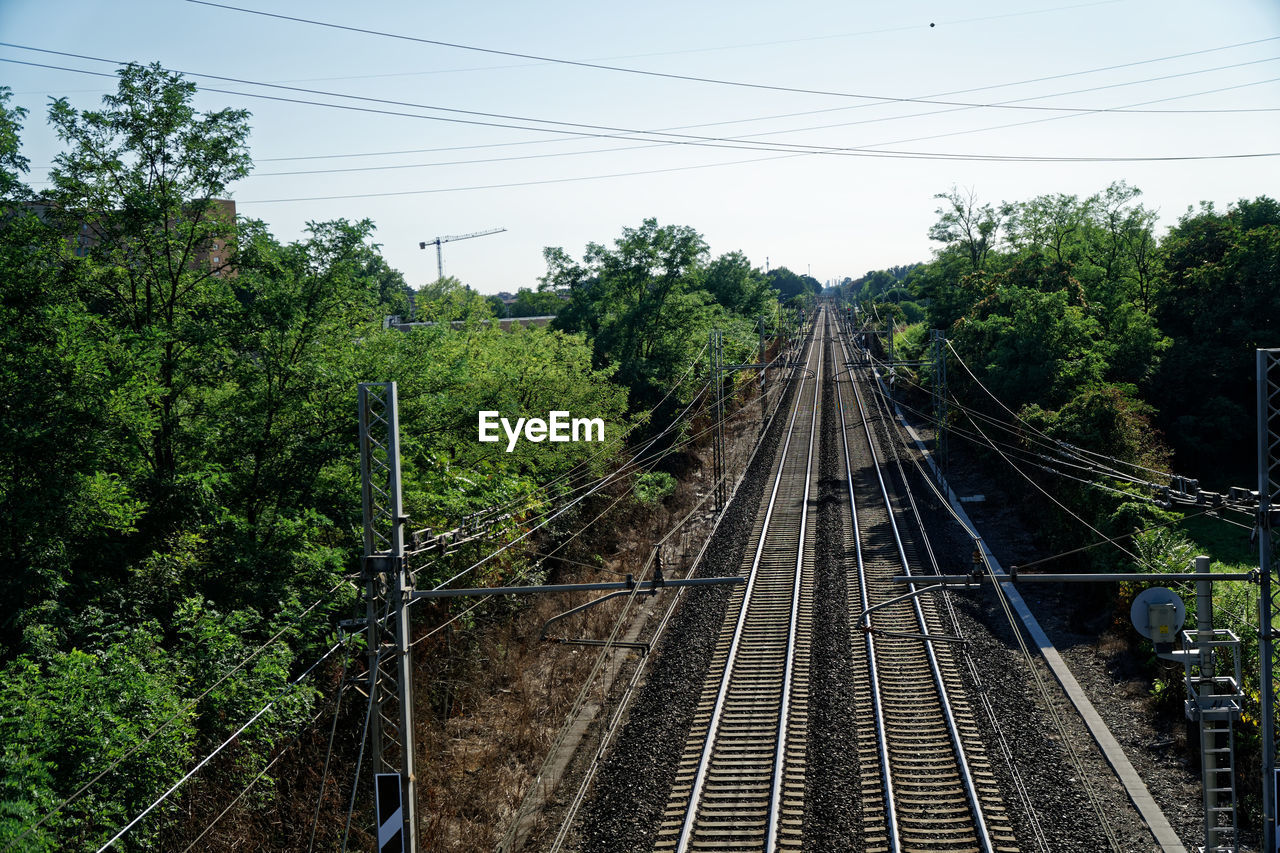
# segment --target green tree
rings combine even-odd
[[[1196,470],[1234,471],[1233,477],[1248,471],[1254,390],[1254,350],[1260,348],[1280,346],[1280,302],[1275,299],[1275,282],[1280,279],[1280,205],[1266,196],[1250,201],[1242,201],[1223,214],[1208,204],[1186,214],[1160,245],[1165,277],[1156,294],[1155,315],[1162,330],[1174,341],[1157,375],[1151,381],[1152,400],[1161,411],[1161,421],[1183,462]]]
[[[542,287],[567,292],[570,298],[553,325],[559,330],[584,332],[593,342],[597,366],[616,368],[615,378],[630,388],[632,406],[645,409],[663,395],[665,388],[679,376],[702,345],[712,315],[709,295],[696,286],[708,249],[700,234],[686,226],[659,226],[655,219],[646,219],[639,228],[625,228],[612,249],[596,243],[588,244],[582,264],[574,263],[562,249],[546,249],[548,269]]]
[[[777,291],[779,300],[785,302],[797,299],[813,298],[820,290],[820,285],[816,280],[808,276],[801,276],[784,266],[770,270],[766,276],[771,287]]]
[[[85,277],[84,303],[116,326],[132,362],[126,369],[151,379],[146,433],[135,437],[144,450],[154,489],[166,499],[176,496],[184,431],[200,404],[201,392],[218,379],[205,373],[219,345],[205,319],[228,299],[227,274],[233,267],[235,222],[217,201],[229,183],[249,174],[248,112],[226,109],[201,115],[192,107],[195,85],[157,66],[130,65],[120,70],[118,93],[105,96],[103,110],[76,111],[63,98],[53,102],[49,118],[66,149],[54,159],[49,214],[65,234],[89,237],[79,250],[90,258]]]
[[[703,278],[703,286],[715,301],[729,312],[744,317],[752,317],[764,314],[772,314],[775,296],[766,277],[750,263],[749,259],[741,252],[732,252],[720,256],[709,264]]]
[[[997,287],[992,295],[977,304],[971,314],[957,323],[953,331],[955,348],[994,394],[1014,411],[1034,401],[1055,409],[1084,389],[1101,381],[1106,364],[1096,342],[1099,328],[1080,305],[1072,304],[1064,291],[1041,292],[1021,287]]]
[[[493,309],[483,296],[453,276],[447,276],[420,287],[416,294],[416,318],[420,321],[446,323],[456,322],[473,323],[489,320],[493,317]]]
[[[553,291],[520,288],[517,293],[515,302],[510,308],[510,316],[515,317],[550,316],[556,315],[566,302],[559,294]]]
[[[975,192],[971,190],[963,192],[954,187],[947,193],[939,193],[934,197],[944,202],[936,211],[939,220],[930,228],[929,238],[949,245],[957,245],[968,259],[972,270],[983,270],[989,253],[994,249],[1002,219],[1002,213],[988,204],[979,204]]]

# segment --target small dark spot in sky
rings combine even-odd
[[[935,23],[933,22],[932,22],[928,25],[932,28],[935,27]]]

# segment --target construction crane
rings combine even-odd
[[[429,241],[420,242],[420,249],[425,250],[428,245],[435,245],[437,254],[438,274],[438,279],[443,279],[443,269],[441,245],[446,242],[461,240],[484,236],[506,231],[506,228],[496,228],[462,235],[439,236]]]

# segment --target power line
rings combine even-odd
[[[818,154],[880,158],[980,162],[1070,163],[1137,162],[1171,162],[1249,159],[1280,156],[1280,152],[1257,152],[1205,155],[1134,156],[1117,157],[1097,156],[1040,156],[968,154],[918,151],[875,150],[850,146],[819,146],[780,142],[764,145],[745,139],[721,138],[626,129],[576,134],[598,138],[643,139],[658,136],[662,143],[735,150],[783,152],[783,156]],[[752,160],[732,161],[689,166],[522,182],[377,193],[364,193],[251,200],[242,203],[261,204],[386,197],[522,187],[664,173],[764,161],[782,156]],[[386,109],[323,102],[208,87],[205,91],[286,103],[302,104],[365,113],[413,118],[423,120],[561,134],[569,132],[554,128],[409,113]],[[2,62],[108,77],[105,73],[0,57]],[[547,122],[577,127],[587,126],[561,122]],[[422,106],[421,109],[446,109]],[[357,96],[336,95],[353,99]]]
[[[1108,110],[1088,110],[1016,122],[867,144],[861,147],[865,150],[873,150],[880,146],[900,144],[971,134],[1111,112],[1152,104],[1216,94],[1276,82],[1276,77],[1211,89],[1174,95],[1157,99],[1132,103]],[[1076,90],[1021,98],[1000,102],[1000,104],[1012,104],[1072,94],[1132,86],[1277,61],[1280,57],[1268,58],[1198,70]],[[806,127],[756,133],[732,138],[739,139],[751,139],[784,133],[795,133],[826,129],[884,123],[908,119],[970,111],[971,107],[951,108]]]
[[[594,61],[661,57],[716,52],[791,44],[798,44],[921,29],[919,23],[878,29],[776,40],[704,47],[598,57]],[[545,63],[531,62],[515,64],[437,69],[422,71],[302,79],[282,82],[314,82],[420,76],[536,67]],[[977,22],[1112,4],[1123,0],[1097,0],[1088,3],[1028,10],[1003,14],[936,21],[944,26]]]
[[[322,27],[429,45],[532,60],[540,62],[674,80],[770,91],[856,99],[888,103],[914,103],[947,106],[980,107],[984,108],[1052,111],[1081,111],[1080,108],[1071,107],[983,104],[939,100],[935,99],[865,94],[729,80],[663,72],[516,52],[423,38],[332,23],[201,0],[186,0],[190,3]],[[1174,111],[1179,112],[1201,112],[1197,111]]]
[[[334,174],[413,169],[580,156],[586,154],[621,152],[667,146],[668,142],[647,142],[640,145],[600,148],[430,163],[398,164],[273,172],[253,172],[251,178],[326,174]],[[886,122],[918,117],[966,111],[971,108],[957,108],[945,110],[875,118],[858,121],[744,134],[725,138],[734,141],[744,141],[782,134]],[[963,130],[883,143],[873,143],[863,148],[971,134],[1043,122],[1079,117],[1074,114],[1017,123]],[[1280,56],[1265,59],[1098,87],[1076,91],[1080,92],[1135,85],[1262,63],[1280,61]],[[1160,100],[1180,99],[1273,82],[1280,78],[1271,79],[1171,97]],[[712,125],[692,125],[688,128],[761,121],[766,119],[741,119]],[[1019,100],[1043,99],[1071,93],[1054,93]],[[665,132],[679,128],[669,128],[653,132]],[[799,113],[780,117],[809,114]]]
[[[222,675],[217,681],[187,703],[163,722],[160,726],[136,743],[73,793],[64,799],[27,828],[13,840],[14,844],[28,836],[61,810],[84,794],[94,785],[140,749],[164,732],[172,723],[189,711],[237,672],[246,666],[270,646],[296,626],[291,622],[258,647],[231,669]],[[350,581],[345,578],[295,617],[295,621],[305,616],[321,604],[325,602],[344,584]]]
[[[327,652],[300,675],[288,683],[285,688],[234,732],[207,756],[140,813],[131,820],[103,845],[97,849],[96,853],[103,853],[135,826],[162,802],[175,792],[187,781],[199,771],[286,695],[294,690],[301,681],[336,651],[344,646],[343,641],[333,645]]]
[[[1267,38],[1118,64],[1009,82],[938,93],[928,97],[938,97],[1012,87],[1109,71],[1234,49],[1279,40],[1280,36]],[[555,140],[537,139],[510,142],[387,151],[256,158],[255,162],[285,162],[303,160],[340,159],[359,157],[392,156],[545,144]],[[872,105],[858,105],[796,112],[729,121],[668,127],[660,130],[687,130],[729,124],[772,120],[856,109]]]
[[[1100,114],[1106,111],[1088,111],[1065,116],[1054,116],[978,128],[893,140],[881,143],[872,143],[868,150],[873,150],[875,146],[900,144],[1013,128],[1077,117]],[[1135,103],[1127,106],[1157,103],[1237,90],[1254,86],[1277,82],[1280,78],[1273,77],[1267,79],[1238,84]],[[1276,61],[1276,57],[1256,62]],[[1244,64],[1257,64],[1253,62]]]
[[[780,154],[772,156],[648,170],[640,170],[539,180],[372,193],[359,193],[318,196],[243,200],[241,204],[268,204],[408,196],[548,185],[669,173],[747,164],[823,154],[833,155],[837,152],[812,151]],[[1152,157],[1088,157],[1034,158],[1024,157],[904,154],[892,154],[884,151],[884,159],[1021,163],[1105,163],[1128,162],[1175,162],[1256,159],[1280,156],[1280,152],[1266,152],[1212,155],[1199,155]],[[877,152],[850,152],[847,156],[877,157]]]

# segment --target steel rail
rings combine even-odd
[[[813,467],[816,432],[820,411],[821,378],[826,345],[818,345],[818,362],[814,385],[813,414],[811,418],[800,522],[796,551],[795,574],[793,582],[787,649],[780,709],[768,825],[766,839],[766,853],[773,853],[777,845],[778,817],[781,806],[782,779],[787,739],[793,669],[802,585],[809,502]]]
[[[784,476],[797,420],[802,409],[801,394],[797,394],[783,447],[780,454],[768,505],[741,602],[703,745],[689,796],[685,817],[676,840],[676,853],[688,853],[710,767],[712,754],[720,727],[748,614]],[[775,770],[771,784],[766,850],[774,851],[776,843],[776,816],[778,809],[780,753],[775,749]],[[812,419],[816,423],[818,394],[821,384],[815,379],[814,408]],[[786,670],[789,676],[793,660],[792,654],[794,642],[790,642],[787,653]],[[808,463],[811,467],[815,431],[811,425]],[[802,561],[804,541],[801,537],[797,545],[797,566]],[[802,518],[807,514],[808,474],[806,474],[805,491],[806,499],[802,504]],[[789,633],[793,639],[796,600],[792,600],[792,624]],[[779,727],[785,737],[786,717],[779,713]],[[784,690],[780,712],[786,707],[788,694]]]
[[[957,768],[974,818],[977,839],[983,853],[990,853],[993,849],[978,793],[966,758],[957,723],[952,712],[948,694],[932,643],[925,641],[924,649],[937,690],[949,738],[955,755]],[[876,450],[867,412],[851,368],[850,381],[858,408],[862,415],[862,424],[880,491],[886,506],[894,543],[906,575],[911,575],[910,567]],[[922,634],[929,634],[929,627],[918,598],[912,598],[912,605]],[[841,349],[847,364],[850,356],[842,338]]]
[[[869,676],[868,685],[871,695],[879,757],[882,769],[882,790],[884,801],[886,830],[889,838],[889,849],[895,853],[900,849],[897,827],[897,818],[880,689],[875,653],[875,643],[871,633],[870,604],[861,537],[858,534],[858,511],[855,493],[845,409],[839,383],[841,371],[836,370],[836,393],[845,466],[862,610],[861,618]],[[849,355],[844,349],[842,339],[838,339],[847,364]],[[851,385],[854,380],[850,372],[849,379]]]
[[[623,721],[629,712],[652,657],[644,654],[635,668],[600,736],[600,742],[566,811],[548,853],[558,853],[567,842],[573,825],[607,753]],[[685,573],[684,579],[692,579],[702,564],[705,556],[738,491],[764,445],[764,439],[780,414],[785,393],[784,387],[770,413],[768,402],[769,391],[759,397],[764,426],[730,491],[726,507],[715,518],[711,532],[707,534]],[[664,611],[648,641],[650,648],[657,648],[683,597],[683,590],[678,589]],[[701,509],[711,496],[709,491],[677,525],[667,532],[657,544],[659,549]],[[774,360],[763,365],[767,369],[780,357],[776,355]]]

